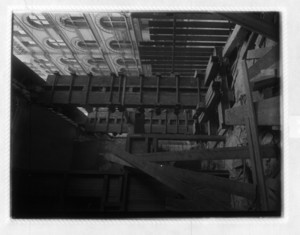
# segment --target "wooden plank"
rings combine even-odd
[[[193,161],[212,160],[216,160],[239,159],[249,159],[250,157],[249,151],[248,147],[224,147],[226,148],[208,149],[204,149],[194,150],[175,152],[162,152],[164,153],[159,152],[155,153],[139,154],[135,155],[144,160],[152,162],[157,162],[180,161]],[[264,158],[276,158],[278,154],[276,147],[269,145],[271,146],[260,146],[263,159]]]
[[[243,42],[247,35],[248,31],[239,25],[236,25],[232,33],[229,37],[224,47],[222,55],[224,56],[222,57],[229,57],[232,51]]]
[[[247,55],[246,58],[249,59],[258,59],[262,57],[272,49],[272,47],[263,47],[265,48],[261,48],[250,50],[247,51]]]
[[[251,80],[251,83],[255,83],[253,85],[253,91],[262,90],[262,89],[278,85],[280,84],[280,78],[278,76],[270,75],[263,75],[263,74],[256,78]]]
[[[257,102],[254,103],[254,107],[257,117],[257,124],[263,126],[267,126],[280,125],[280,98],[278,97],[275,97],[267,99]],[[246,106],[238,106],[233,108],[225,110],[225,124],[228,125],[241,125],[245,124],[245,118],[247,113],[247,109]]]
[[[216,77],[219,71],[219,57],[217,56],[211,56],[207,65],[206,69],[204,82],[204,86],[208,86],[212,80]]]
[[[261,208],[264,211],[268,210],[269,207],[268,202],[268,198],[266,190],[264,173],[262,160],[260,148],[259,143],[257,126],[256,115],[255,109],[252,100],[252,92],[250,86],[250,82],[246,62],[244,59],[242,62],[242,72],[243,74],[246,93],[247,105],[247,109],[248,113],[246,123],[246,128],[249,148],[251,161],[253,165],[252,170],[254,182],[256,185],[257,183],[259,200]]]
[[[239,25],[246,28],[251,31],[253,31],[266,37],[269,38],[274,41],[278,41],[279,39],[279,26],[274,25],[259,18],[251,13],[227,13],[223,12],[225,13],[218,13],[221,15],[225,17],[229,20],[234,22]]]
[[[263,70],[267,69],[278,62],[279,60],[279,45],[276,45],[270,50],[254,64],[248,69],[249,80],[256,76]]]
[[[123,84],[122,97],[121,104],[123,107],[125,103],[126,91],[127,82],[127,78],[125,75],[123,80]]]
[[[112,102],[113,98],[113,89],[115,77],[114,74],[111,78],[111,82],[110,91],[109,99],[110,103]]]
[[[88,84],[86,89],[86,93],[85,104],[88,105],[89,94],[91,89],[91,85],[93,77],[92,74],[89,74],[88,77]]]
[[[251,184],[237,182],[220,177],[215,176],[203,173],[195,172],[174,167],[165,165],[162,166],[157,164],[144,161],[133,155],[129,153],[125,152],[119,148],[115,146],[108,146],[109,150],[114,154],[132,165],[137,168],[178,192],[193,200],[203,196],[198,190],[202,188],[211,188],[218,191],[230,194],[233,194],[245,197],[250,199],[254,199],[256,197],[255,186]]]
[[[235,61],[238,62],[239,60],[240,59],[245,59],[249,48],[253,48],[254,46],[255,41],[258,36],[257,33],[252,32],[249,37],[247,41],[244,41],[243,45],[242,45],[238,54],[238,59]]]

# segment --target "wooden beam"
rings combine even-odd
[[[209,60],[204,59],[200,60],[196,60],[198,61],[192,60],[183,60],[177,61],[179,60],[174,60],[174,65],[178,65],[179,66],[183,64],[185,65],[194,66],[204,65],[207,66],[208,61]],[[158,65],[167,65],[167,66],[172,64],[172,61],[168,60],[159,60],[156,58],[152,58],[154,59],[145,59],[141,61],[145,64]]]
[[[280,98],[278,97],[275,97],[267,99],[257,102],[254,103],[254,107],[257,117],[257,124],[261,126],[267,126],[280,125]],[[247,117],[247,107],[245,106],[238,106],[233,108],[225,110],[225,124],[228,125],[241,125],[245,124],[245,117]]]
[[[247,52],[247,57],[246,55],[247,60],[250,59],[258,59],[262,57],[272,49],[272,47],[263,47],[265,48],[261,48],[249,50]]]
[[[60,87],[59,91],[69,91],[71,76],[67,75],[64,75],[57,77],[53,75],[49,75],[47,79],[47,84],[43,85],[46,91],[51,91],[53,84],[56,91]],[[91,84],[92,91],[104,92],[98,89],[102,88],[106,88],[110,90],[117,90],[118,88],[119,77],[114,77],[115,82],[112,84],[112,77],[104,76],[93,76]],[[74,81],[73,88],[82,88],[83,91],[85,87],[88,87],[89,76],[77,76]],[[139,88],[140,86],[140,76],[127,77],[126,87],[130,87]],[[156,77],[154,76],[144,77],[144,82],[143,87],[148,88],[156,88]],[[162,84],[166,87],[175,87],[175,80],[173,76],[162,77]],[[194,88],[197,83],[193,78],[185,79],[180,82],[180,87],[187,87]],[[201,58],[203,57],[196,57],[197,60]],[[204,78],[204,75],[199,74],[200,76]],[[73,89],[74,92],[79,90],[77,89]],[[207,60],[210,57],[206,57]],[[187,59],[190,61],[191,58]],[[197,61],[198,65],[199,61]]]
[[[117,105],[118,101],[118,96],[108,92],[96,92],[90,92],[88,104],[94,107],[106,106],[112,103]],[[54,92],[53,99],[51,103],[51,92],[45,91],[39,99],[39,103],[48,104],[68,104],[68,91],[58,91]],[[180,92],[181,108],[186,109],[195,108],[198,103],[197,101],[198,93]],[[176,89],[174,89],[174,92],[166,92],[160,91],[160,104],[162,108],[173,108],[177,104],[176,99]],[[137,107],[141,105],[140,100],[139,92],[126,92],[126,95],[124,99],[125,107]],[[144,108],[153,108],[155,105],[157,100],[156,95],[156,89],[153,89],[153,91],[143,93],[143,104],[142,104]],[[80,106],[84,104],[86,100],[84,94],[86,93],[83,91],[73,91],[70,103],[75,106]],[[196,85],[193,89],[197,89]],[[112,98],[112,100],[109,99]],[[204,109],[204,103],[203,106]]]
[[[247,35],[248,31],[242,27],[238,25],[236,25],[232,33],[229,37],[224,47],[222,55],[224,56],[222,57],[229,57],[232,51],[238,46],[242,44]]]
[[[234,22],[239,25],[251,31],[253,31],[266,37],[269,38],[274,41],[279,41],[279,27],[276,25],[267,22],[257,17],[251,13],[218,13],[229,20]]]
[[[249,148],[251,161],[253,165],[252,169],[253,177],[254,184],[257,184],[258,190],[258,197],[259,205],[263,211],[267,211],[269,207],[268,202],[268,197],[266,189],[264,172],[260,148],[259,143],[257,126],[256,115],[252,97],[252,91],[250,87],[250,83],[249,76],[247,68],[246,60],[242,60],[242,74],[243,74],[246,93],[247,105],[247,117],[245,121]]]
[[[251,80],[251,83],[253,83],[253,91],[261,90],[265,88],[276,86],[279,86],[280,84],[280,79],[278,75],[274,74],[260,73],[258,77]]]
[[[251,184],[243,183],[238,182],[227,179],[221,177],[213,176],[208,174],[196,172],[165,165],[160,165],[144,161],[133,155],[122,150],[114,145],[110,145],[112,146],[108,146],[109,150],[123,160],[127,162],[145,173],[149,175],[178,192],[193,200],[205,196],[200,193],[201,189],[206,188],[210,188],[222,192],[229,194],[233,194],[248,198],[249,199],[253,199],[256,197],[255,186]],[[207,200],[215,201],[208,197]]]
[[[270,50],[262,57],[248,69],[249,80],[256,76],[263,70],[267,69],[276,63],[280,62],[279,61],[279,45],[276,45]]]
[[[216,77],[219,71],[219,57],[217,56],[211,56],[207,65],[205,74],[204,85],[207,86],[209,85],[212,80]]]
[[[151,153],[137,154],[137,156],[144,160],[152,162],[185,161],[193,161],[212,160],[216,160],[239,159],[249,159],[250,157],[249,151],[248,147],[224,147],[226,148],[208,149],[204,149],[194,150],[175,152],[163,152]],[[269,145],[271,146],[261,146],[261,152],[263,158],[274,158],[278,155],[276,147]]]

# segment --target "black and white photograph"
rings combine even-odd
[[[15,218],[114,218],[139,217],[273,216],[281,216],[281,131],[280,112],[281,104],[280,12],[175,12],[15,12],[12,17],[11,112],[11,215]]]
[[[227,235],[300,234],[300,188],[298,183],[299,173],[300,108],[299,104],[300,84],[299,78],[300,20],[297,1],[247,0],[240,1],[202,0],[181,1],[177,0],[120,1],[74,0],[54,1],[28,0],[12,0],[0,2],[0,52],[0,134],[0,234],[15,235],[61,234],[66,235],[118,235],[175,235],[222,234]]]

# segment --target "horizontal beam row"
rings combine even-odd
[[[141,76],[140,78],[120,77],[98,77],[80,76],[76,77],[68,76],[51,76],[47,79],[48,85],[44,87],[45,91],[41,96],[39,100],[41,103],[50,104],[64,104],[85,105],[89,105],[97,107],[106,107],[111,104],[117,104],[126,107],[136,107],[141,106],[145,108],[152,108],[157,105],[161,105],[162,108],[174,108],[175,105],[180,104],[180,108],[184,109],[195,108],[198,102],[200,102],[204,95],[203,91],[198,87],[197,80],[182,79],[178,76],[165,78],[156,77],[155,79],[147,79]]]
[[[209,29],[216,28],[220,28],[228,30],[231,28],[233,28],[235,24],[227,22],[209,21],[176,21],[176,28],[211,28]],[[171,21],[149,21],[149,27],[166,28],[173,28],[173,22]]]
[[[175,70],[184,72],[185,71],[190,72],[194,72],[195,69],[206,69],[206,65],[201,64],[195,65],[189,65],[185,64],[185,65],[178,66],[178,65],[176,66],[174,65]],[[152,69],[166,69],[173,68],[173,65],[171,64],[150,64],[152,65]]]
[[[198,20],[209,20],[213,21],[214,20],[219,21],[221,20],[226,22],[226,18],[216,14],[207,12],[199,13],[195,13],[175,12],[173,13],[169,12],[151,13],[147,12],[142,12],[144,13],[132,13],[131,16],[132,18],[149,19],[168,19],[172,20],[174,19],[174,15],[177,20],[181,19],[185,20],[189,19]]]
[[[196,42],[181,42],[175,41],[175,44],[174,42],[175,47],[189,47],[187,46],[194,47],[200,46],[203,47],[210,47],[221,46],[225,45],[225,42],[212,42],[206,41],[200,42],[202,41]],[[143,42],[139,42],[139,46],[173,46],[173,41],[145,41]]]
[[[207,66],[208,61],[207,60],[199,61],[181,61],[183,62],[174,61],[174,63],[171,62],[173,61],[163,60],[142,60],[142,62],[146,64],[147,62],[152,65],[158,65],[160,66],[171,65],[175,64],[173,65],[177,67],[181,67],[192,66],[190,67],[199,66]]]
[[[176,116],[173,111],[168,111],[164,110],[160,115],[156,115],[155,112],[144,112],[144,125],[145,133],[163,133],[192,134],[194,121],[190,112],[181,112]],[[116,111],[112,113],[105,111],[94,112],[88,114],[88,121],[84,123],[86,130],[90,132],[105,132],[110,133],[114,132],[119,133],[128,133],[128,125],[125,119],[123,112]],[[127,112],[127,116],[131,117],[133,121],[134,119],[135,112]],[[132,123],[129,125],[133,125]]]
[[[179,103],[181,108],[186,109],[194,109],[198,103],[198,94],[192,94],[188,92],[181,94],[177,96],[176,92],[160,92],[158,96],[160,100],[157,102],[157,92],[145,92],[141,95],[137,92],[133,93],[127,92],[123,100],[124,100],[123,104],[119,97],[118,92],[113,92],[112,99],[110,99],[111,96],[109,92],[89,92],[88,97],[87,96],[87,91],[53,91],[55,92],[48,91],[44,92],[39,101],[40,103],[49,104],[71,104],[79,106],[85,105],[89,105],[95,107],[106,107],[112,104],[118,104],[122,105],[126,108],[133,107],[137,107],[141,106],[145,108],[152,108],[159,104],[163,108],[172,108]],[[200,102],[200,109],[205,108],[203,103]],[[179,97],[179,102],[177,102],[177,97]]]
[[[193,53],[211,53],[213,52],[213,48],[206,48],[192,47],[184,48],[176,47],[174,48],[172,46],[166,47],[147,46],[146,46],[141,46],[139,47],[139,51],[140,53],[149,52],[173,52],[173,48],[175,53],[176,52]]]
[[[115,77],[112,80],[112,76],[101,77],[97,76],[92,76],[90,82],[91,87],[95,86],[108,87],[112,86],[114,87],[118,87],[120,82],[121,77]],[[72,81],[72,76],[66,75],[58,76],[56,81],[56,75],[50,75],[47,79],[47,83],[45,87],[52,87],[52,85],[59,86],[66,86],[71,85]],[[176,78],[173,76],[169,76],[167,77],[159,77],[159,84],[160,88],[176,88]],[[189,88],[193,89],[197,84],[197,80],[192,78],[188,79],[181,79],[179,74],[179,88]],[[157,88],[157,75],[152,77],[143,77],[143,88]],[[73,81],[73,86],[83,86],[86,88],[89,84],[89,76],[76,76]],[[126,87],[140,87],[141,83],[141,77],[126,77]],[[204,74],[203,77],[204,79]]]
[[[195,56],[174,56],[174,61],[180,61],[178,62],[187,61],[197,61],[195,62],[206,60],[208,61],[209,57],[210,56],[204,55],[206,56],[197,55],[193,55]],[[163,60],[172,61],[172,56],[168,56],[162,55],[157,54],[156,56],[154,55],[140,55],[141,60],[151,60],[158,61]]]
[[[205,35],[197,36],[193,35],[188,36],[176,35],[175,38],[176,41],[198,41],[217,42],[224,42],[226,43],[228,36],[213,36]],[[172,41],[173,39],[173,35],[150,35],[150,40],[158,41],[161,40],[167,41],[166,40]]]
[[[155,35],[174,35],[172,34],[179,35],[198,35],[215,36],[220,35],[224,36],[228,36],[230,31],[227,29],[222,29],[218,30],[214,29],[177,29],[177,25],[176,24],[176,28],[173,32],[173,28],[167,29],[169,28],[151,28],[149,29],[149,33]]]
[[[189,111],[180,111],[177,115],[173,114],[173,110],[164,109],[166,110],[161,110],[161,114],[157,115],[152,109],[151,111],[147,110],[145,110],[144,115],[145,120],[151,120],[149,119],[156,120],[164,120],[166,119],[166,113],[167,115],[168,124],[171,120],[186,120],[184,119],[192,120],[192,113]],[[123,117],[123,112],[117,111],[113,113],[109,113],[109,112],[108,108],[106,111],[102,110],[98,111],[94,111],[88,114],[88,118],[107,118],[108,116],[111,118],[115,118],[119,119]],[[132,111],[126,111],[128,117],[132,117],[133,118],[136,112]]]
[[[151,55],[153,56],[157,55],[162,56],[167,56],[172,57],[174,53],[174,57],[187,57],[192,56],[196,57],[203,56],[209,57],[211,55],[212,51],[210,52],[192,51],[177,51],[175,50],[173,54],[172,50],[166,51],[158,51],[152,50],[154,51],[141,51],[140,54],[142,56],[147,56]]]

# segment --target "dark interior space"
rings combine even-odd
[[[203,217],[278,217],[282,214],[281,181],[281,86],[279,26],[281,16],[276,12],[136,12],[132,13],[16,13],[13,17],[11,76],[11,144],[10,170],[11,190],[11,218],[93,218],[97,219],[120,218]]]

